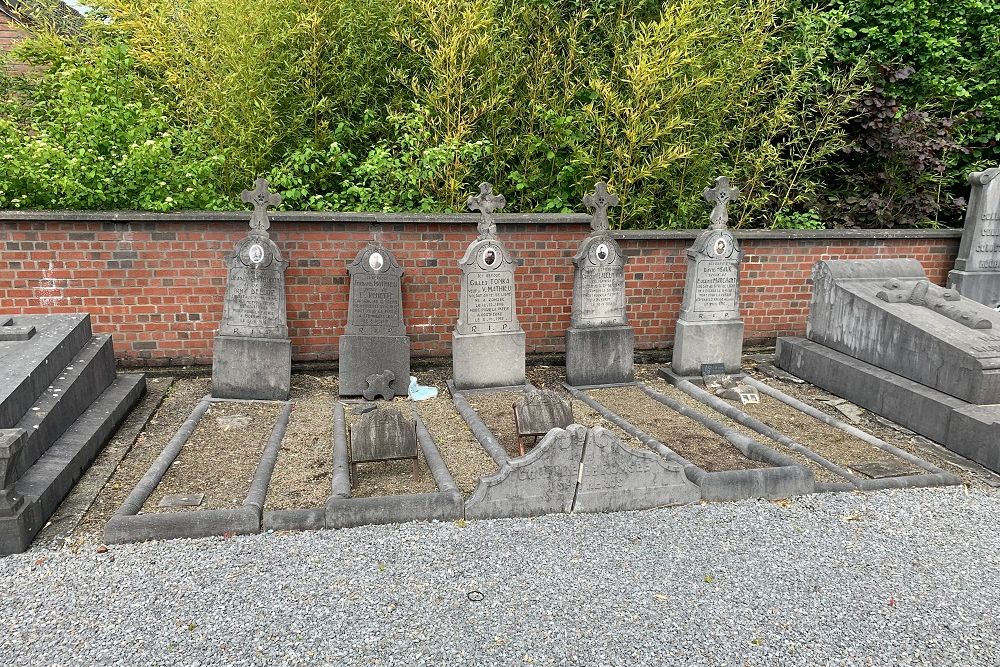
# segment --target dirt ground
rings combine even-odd
[[[214,406],[142,511],[155,512],[161,495],[171,492],[206,492],[202,509],[241,505],[279,409],[272,405],[249,414],[246,404],[223,404]],[[338,395],[335,374],[295,374],[292,379],[292,396],[295,406],[281,447],[265,505],[266,510],[322,507],[330,492],[332,465],[332,411]],[[201,398],[210,392],[209,378],[179,378],[80,521],[75,536],[99,533]],[[708,470],[742,469],[766,465],[748,459],[722,438],[630,387],[591,391],[591,395],[679,453]],[[397,398],[400,407],[412,405],[423,419],[456,483],[465,495],[472,494],[480,478],[498,469],[454,407],[446,386],[451,369],[444,367],[417,372],[419,382],[439,389],[437,398],[413,403]],[[739,406],[752,415],[841,466],[896,458],[850,435],[801,413],[764,395],[759,405]],[[963,478],[968,485],[996,485],[1000,478],[936,450],[920,437],[862,410],[855,426]],[[436,487],[421,454],[419,477],[413,478],[409,461],[362,464],[355,493],[357,497],[430,491]],[[778,444],[732,421],[666,384],[656,376],[659,364],[636,366],[637,379],[812,467],[819,481],[840,481],[838,477]],[[517,393],[473,394],[469,398],[510,455],[517,455],[511,404],[519,397]],[[811,385],[781,381],[758,371],[752,357],[746,357],[745,372],[843,421],[848,419],[825,401],[835,397]],[[603,426],[617,435],[629,447],[643,448],[642,444],[579,401],[571,401],[577,422],[590,426]],[[538,387],[552,388],[569,397],[562,386],[564,368],[554,366],[529,366],[527,379]],[[219,417],[251,417],[252,428],[240,426],[238,419],[224,427]]]

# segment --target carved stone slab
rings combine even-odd
[[[687,250],[688,268],[680,319],[695,322],[739,319],[739,303],[740,267],[743,254],[736,240],[728,229],[708,229],[700,234],[693,245]]]
[[[565,428],[573,423],[573,415],[570,403],[562,398],[557,392],[547,389],[539,389],[533,386],[529,385],[515,405],[519,435],[546,433],[554,428]]]
[[[537,516],[550,513],[565,513],[571,511],[587,434],[586,427],[573,424],[567,430],[559,429],[552,430],[525,456],[514,459],[495,474],[481,478],[475,491],[466,504],[466,519],[485,519],[517,516],[522,517]]]
[[[701,499],[700,489],[687,479],[681,467],[666,461],[653,453],[626,448],[611,432],[599,427],[591,429],[573,423],[566,429],[554,429],[543,438],[540,444],[524,456],[513,460],[494,475],[482,478],[466,505],[466,517],[472,519],[538,515],[557,512],[597,512],[647,508],[693,502]]]
[[[288,337],[284,273],[288,264],[282,257],[276,245],[269,237],[252,233],[237,244],[232,254],[226,257],[228,271],[222,320],[219,334],[225,336],[283,339]]]
[[[618,243],[605,232],[595,232],[584,240],[573,260],[576,267],[574,281],[573,304],[571,326],[581,328],[627,325],[625,298],[625,258]]]
[[[1000,403],[1000,313],[972,300],[926,284],[928,279],[918,261],[910,259],[886,260],[834,260],[817,262],[813,270],[813,294],[807,326],[807,337],[815,342],[968,402],[983,404]]]
[[[993,308],[1000,308],[1000,167],[970,174],[969,181],[971,190],[962,238],[954,270],[949,273],[948,284],[965,296]]]
[[[475,240],[468,248],[460,263],[462,274],[460,298],[460,314],[456,329],[459,334],[507,333],[521,330],[516,311],[514,271],[516,266],[511,256],[503,244],[494,238]]]
[[[355,425],[351,426],[351,462],[356,463],[417,458],[417,444],[414,419],[404,416],[398,408],[386,406],[364,413]]]
[[[401,298],[401,278],[403,270],[389,251],[380,245],[372,244],[359,252],[356,259],[347,266],[350,276],[350,287],[347,328],[345,333],[365,335],[405,335]]]
[[[670,462],[653,452],[628,448],[612,433],[600,426],[589,430],[574,511],[580,512],[604,512],[643,509],[697,502],[701,497],[701,489],[688,480],[681,465]]]

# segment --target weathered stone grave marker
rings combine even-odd
[[[726,373],[735,373],[740,371],[744,325],[739,313],[739,273],[743,254],[736,240],[728,229],[728,203],[739,197],[739,190],[730,187],[728,177],[718,177],[714,188],[706,188],[703,193],[704,199],[713,205],[710,228],[701,233],[687,251],[688,267],[685,289],[673,347],[672,372],[679,376],[701,375],[702,364],[723,363]]]
[[[1000,168],[992,168],[979,172],[972,173],[969,178],[971,190],[962,238],[954,269],[949,273],[948,285],[964,296],[994,309],[1000,308],[1000,177]]]
[[[459,319],[453,335],[453,369],[455,386],[459,389],[470,389],[522,385],[525,380],[525,336],[517,317],[514,273],[516,265],[508,250],[496,237],[496,224],[492,213],[503,208],[506,202],[503,196],[494,194],[489,183],[481,183],[479,195],[468,197],[468,208],[480,212],[477,239],[470,244],[460,261],[462,272]]]
[[[513,406],[514,416],[520,454],[523,456],[525,452],[525,439],[531,439],[533,444],[554,428],[565,428],[573,423],[572,408],[569,401],[563,399],[557,392],[547,389],[539,389],[528,383],[523,395]]]
[[[410,372],[410,339],[406,334],[402,308],[401,279],[404,272],[390,251],[376,243],[372,243],[358,253],[354,261],[349,264],[350,286],[347,327],[339,342],[339,389],[342,396],[363,396],[372,401],[377,394],[391,399],[393,395],[407,395]]]
[[[357,465],[361,463],[408,459],[412,459],[414,476],[418,475],[416,425],[414,419],[409,419],[397,408],[390,406],[381,406],[376,409],[364,413],[355,425],[351,427],[351,444],[350,455],[352,479],[357,480]]]
[[[280,203],[281,196],[269,192],[267,180],[260,178],[255,183],[255,190],[242,192],[242,201],[254,205],[248,236],[236,245],[232,254],[225,257],[228,270],[222,321],[213,349],[212,393],[216,398],[287,400],[290,386],[291,349],[287,323],[284,273],[288,264],[269,235],[268,207]]]
[[[589,428],[573,423],[565,429],[558,428],[550,431],[539,444],[524,456],[513,460],[493,475],[481,478],[473,494],[466,503],[466,519],[480,519],[519,516],[529,517],[558,512],[603,512],[642,509],[695,502],[701,498],[701,490],[687,479],[681,466],[651,452],[627,448],[610,432],[600,427]]]
[[[609,233],[608,208],[619,204],[619,197],[608,192],[606,183],[596,183],[595,192],[584,196],[584,204],[593,211],[591,225],[592,231],[582,243],[573,259],[575,270],[571,326],[566,332],[566,374],[569,385],[582,386],[628,383],[634,381],[634,332],[627,322],[625,298],[625,257],[619,245]]]

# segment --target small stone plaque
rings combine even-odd
[[[877,462],[869,462],[849,464],[848,467],[858,473],[872,479],[881,479],[905,476],[915,474],[917,471],[903,461],[879,461]]]
[[[183,507],[196,507],[202,504],[204,497],[204,493],[190,493],[186,494],[165,494],[158,504],[158,507],[168,508]]]
[[[402,459],[417,459],[417,447],[415,419],[405,417],[398,408],[386,406],[365,413],[351,428],[351,464]]]
[[[515,405],[514,409],[517,423],[519,436],[544,434],[554,428],[567,428],[573,421],[573,415],[570,403],[553,390],[539,389],[529,385],[525,390],[524,395]]]

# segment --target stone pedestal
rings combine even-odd
[[[525,381],[525,331],[485,334],[462,334],[455,331],[453,335],[453,372],[455,385],[459,390],[523,385]]]
[[[1000,309],[1000,272],[975,272],[955,269],[948,273],[948,286],[958,292],[963,296],[995,309]]]
[[[634,381],[634,330],[628,326],[616,326],[612,327],[588,328],[570,327],[566,332],[566,371],[567,383],[574,386],[585,386],[630,383]]]
[[[392,371],[395,377],[391,387],[396,396],[404,396],[408,394],[410,367],[410,341],[408,336],[373,336],[347,334],[340,336],[339,347],[339,391],[341,396],[361,396],[368,387],[367,379],[369,375],[383,372],[387,370]]]
[[[726,373],[740,373],[744,324],[741,320],[716,322],[688,322],[680,319],[677,324],[671,367],[674,373],[680,376],[701,376],[701,364],[724,363]]]
[[[290,388],[291,358],[290,340],[220,335],[216,337],[213,352],[212,396],[218,398],[231,398],[265,400],[287,400]]]

